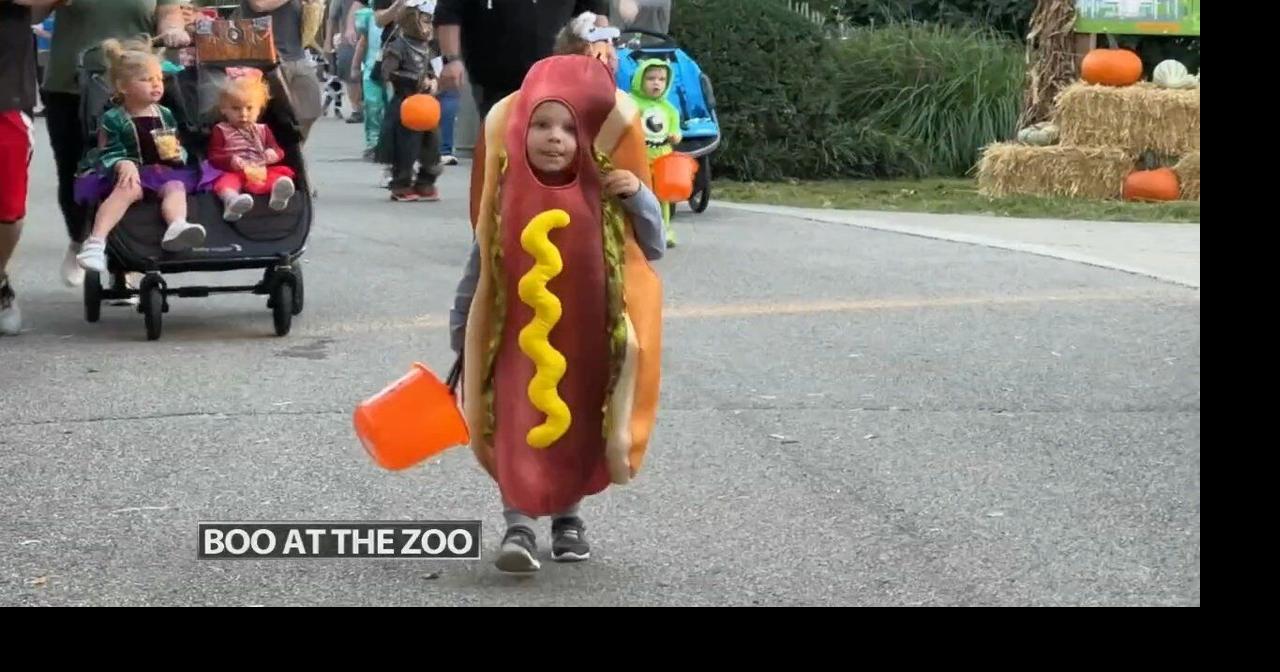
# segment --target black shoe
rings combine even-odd
[[[511,573],[531,573],[540,570],[540,564],[535,556],[536,550],[536,538],[533,531],[526,527],[517,525],[508,528],[503,540],[495,565],[500,571]]]
[[[364,119],[363,111],[356,111],[349,115],[346,120],[346,123],[350,124],[363,123]]]
[[[590,548],[585,536],[585,525],[581,519],[576,517],[553,520],[552,531],[553,540],[552,551],[552,558],[558,562],[576,562],[590,559]]]

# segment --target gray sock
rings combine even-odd
[[[508,529],[515,526],[523,526],[532,531],[535,530],[536,520],[520,511],[513,509],[505,509],[503,515]]]
[[[579,504],[574,504],[573,506],[559,513],[553,514],[552,519],[553,522],[559,520],[578,517],[579,508]]]

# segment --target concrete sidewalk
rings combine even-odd
[[[858,211],[745,204],[717,201],[714,206],[859,227],[1023,252],[1133,273],[1200,289],[1200,225],[1177,223],[1137,223],[1013,218],[971,215],[946,215],[900,212]]]

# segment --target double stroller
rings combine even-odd
[[[680,113],[682,141],[675,149],[698,160],[699,167],[689,205],[694,212],[701,213],[708,207],[711,190],[711,156],[719,146],[721,138],[712,83],[694,60],[669,35],[636,29],[624,31],[619,40],[617,83],[624,91],[630,89],[633,76],[640,62],[650,59],[664,59],[671,63],[674,79],[668,91],[667,97]]]
[[[92,324],[100,319],[102,302],[138,298],[137,310],[144,316],[147,340],[157,340],[162,332],[162,315],[169,311],[169,297],[206,297],[215,293],[241,292],[267,296],[277,336],[289,333],[293,317],[303,311],[304,283],[300,262],[313,220],[312,190],[301,154],[302,133],[281,76],[274,63],[245,62],[181,67],[171,63],[166,66],[164,104],[177,118],[179,139],[190,155],[188,166],[198,166],[205,155],[218,114],[213,83],[225,77],[225,68],[235,64],[263,70],[271,89],[271,99],[260,121],[268,125],[285,153],[284,164],[295,170],[296,193],[285,210],[271,210],[265,197],[255,197],[254,207],[237,222],[223,221],[223,204],[213,192],[188,195],[188,220],[206,228],[206,239],[202,246],[177,253],[161,249],[161,240],[165,227],[157,198],[150,194],[131,207],[107,240],[108,288],[97,272],[87,272],[84,284],[85,319]],[[81,120],[87,148],[97,146],[98,121],[111,104],[111,90],[100,46],[80,53],[78,73],[81,98]],[[232,271],[261,268],[263,278],[255,284],[227,286],[171,286],[168,279],[179,273]],[[92,227],[97,204],[87,207],[85,229]],[[136,290],[126,283],[127,274],[143,274]]]

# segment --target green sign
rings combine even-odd
[[[1200,35],[1200,0],[1076,0],[1077,14],[1076,31],[1082,33],[1136,34],[1147,35]]]

